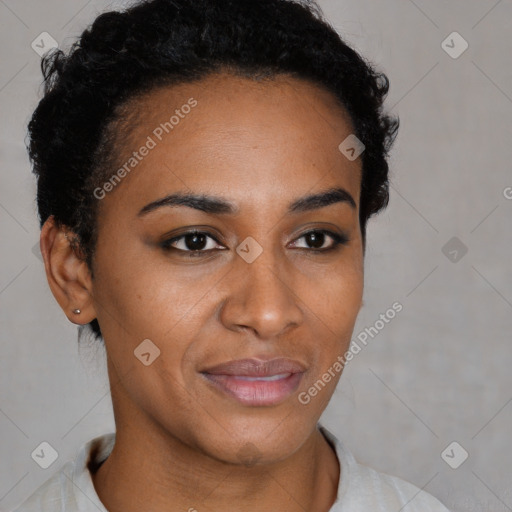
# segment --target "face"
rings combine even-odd
[[[282,76],[273,81],[257,82],[220,73],[198,82],[153,91],[131,105],[129,129],[112,176],[126,163],[125,170],[96,192],[99,197],[98,234],[91,294],[108,353],[110,378],[117,380],[113,392],[116,420],[129,413],[132,425],[149,425],[194,449],[218,459],[237,463],[256,454],[261,461],[280,461],[296,451],[312,433],[335,388],[341,371],[332,371],[333,365],[347,350],[363,295],[363,249],[359,221],[360,159],[349,161],[337,147],[353,131],[348,117],[331,94],[314,85]],[[310,400],[298,399],[320,380],[324,383]]]

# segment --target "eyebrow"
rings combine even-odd
[[[143,207],[138,214],[138,218],[163,207],[169,207],[184,206],[205,212],[211,214],[229,214],[233,215],[239,213],[239,208],[232,202],[223,198],[202,194],[184,193],[178,192],[167,196],[152,202]],[[322,192],[305,196],[293,201],[288,208],[288,213],[299,213],[319,209],[337,203],[347,203],[352,209],[356,209],[356,205],[355,201],[350,193],[344,189],[339,188],[331,188]]]

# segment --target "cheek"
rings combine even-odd
[[[215,286],[220,276],[213,272],[203,275],[197,266],[178,268],[159,258],[151,261],[146,257],[134,257],[127,251],[114,258],[117,264],[103,267],[109,272],[97,272],[98,318],[105,341],[106,349],[118,375],[122,378],[124,386],[135,401],[143,408],[159,407],[159,403],[171,401],[179,404],[182,409],[187,407],[189,395],[182,391],[187,388],[187,379],[190,375],[190,352],[195,346],[194,339],[215,312],[214,298]]]
[[[106,326],[113,323],[122,325],[126,334],[134,338],[160,338],[170,331],[193,309],[197,314],[201,309],[200,300],[208,286],[211,276],[205,279],[195,278],[192,266],[184,270],[169,264],[164,260],[149,258],[147,254],[133,254],[129,250],[116,252],[113,246],[110,256],[105,257],[98,266],[94,287],[94,295],[100,311],[98,315]]]
[[[320,416],[331,399],[343,371],[346,354],[349,349],[355,323],[360,309],[363,293],[363,277],[362,266],[356,264],[340,266],[337,272],[332,272],[321,280],[315,293],[309,293],[310,313],[310,330],[315,333],[312,339],[315,343],[311,347],[312,365],[311,372],[304,382],[298,397],[299,403],[309,410],[308,414]]]
[[[306,295],[309,308],[310,330],[315,333],[312,339],[316,345],[311,346],[314,363],[314,368],[308,383],[308,387],[312,385],[330,369],[331,375],[326,382],[326,391],[318,401],[317,405],[321,407],[325,405],[336,385],[343,369],[339,367],[338,363],[350,347],[351,340],[356,320],[361,307],[363,292],[363,268],[358,258],[344,260],[320,279],[317,286]]]
[[[337,332],[345,333],[345,331],[350,330],[350,335],[362,302],[363,290],[363,277],[362,272],[350,269],[340,274],[334,275],[325,283],[323,303],[327,310],[333,325]]]
[[[301,292],[305,302],[324,324],[327,329],[331,331],[335,337],[344,339],[350,336],[362,303],[364,280],[363,267],[360,259],[356,257],[339,260],[339,264],[332,266],[324,272],[318,274],[315,279],[310,276]]]
[[[178,407],[183,411],[191,408],[190,396],[186,391],[187,385],[182,366],[197,325],[201,324],[206,302],[200,302],[205,291],[199,286],[192,286],[189,280],[179,279],[172,273],[170,265],[163,268],[157,264],[148,262],[141,264],[144,258],[132,258],[127,255],[116,258],[116,264],[107,268],[112,271],[97,274],[97,289],[98,317],[110,362],[120,380],[116,381],[139,407],[157,418],[159,409],[166,411]]]

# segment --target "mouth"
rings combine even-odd
[[[296,391],[306,370],[305,366],[297,361],[285,358],[280,358],[269,360],[245,359],[224,363],[200,372],[211,386],[218,392],[246,406],[268,406],[280,404]]]

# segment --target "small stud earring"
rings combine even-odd
[[[74,308],[73,313],[78,315],[79,313],[80,315],[81,311],[80,309],[75,309]]]

